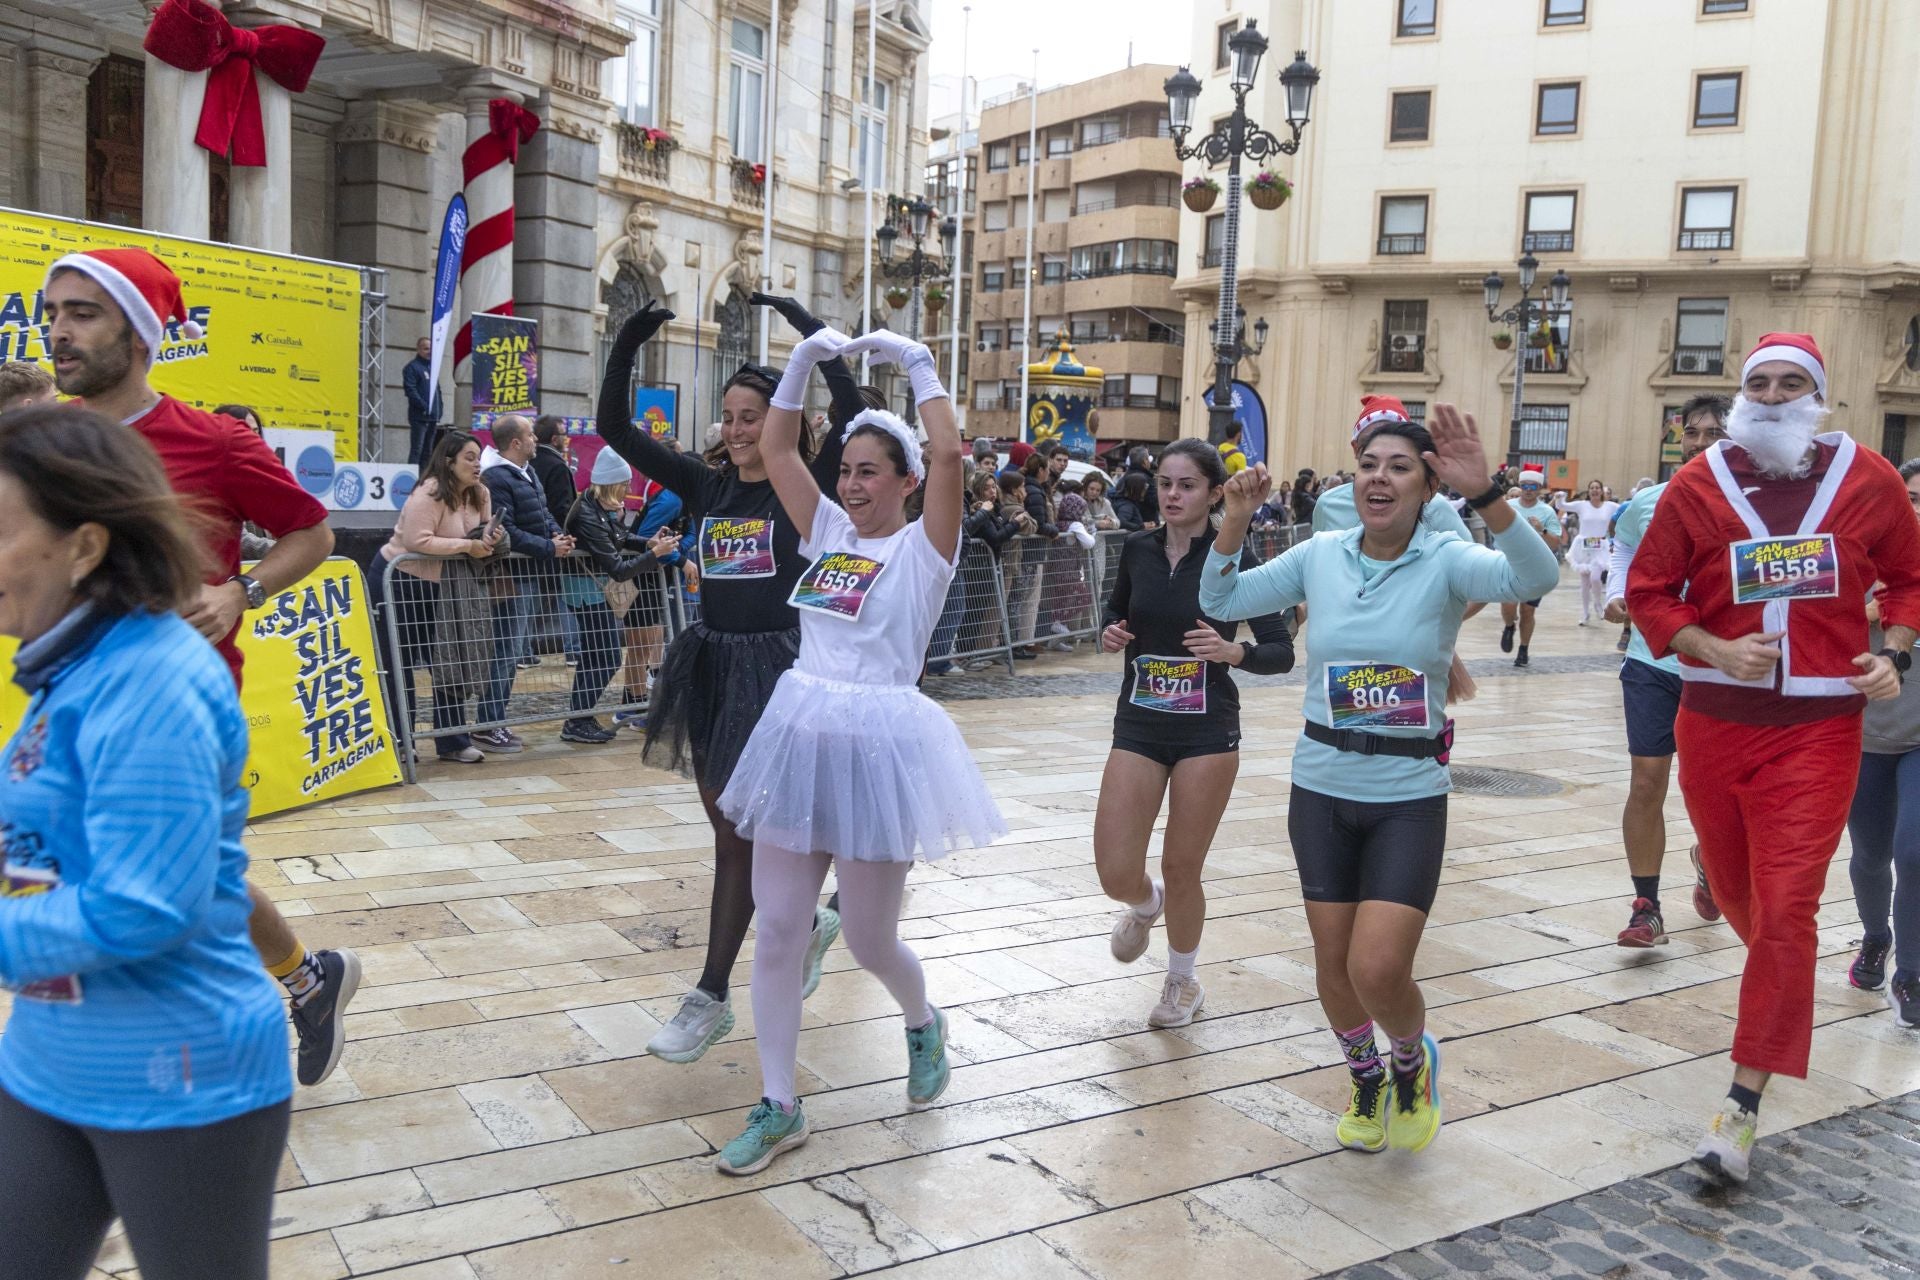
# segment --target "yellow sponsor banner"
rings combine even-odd
[[[155,388],[205,410],[231,402],[253,406],[270,427],[332,431],[337,460],[359,459],[359,386],[362,291],[358,268],[0,208],[0,360],[33,360],[49,368],[41,290],[49,264],[70,253],[103,248],[144,247],[162,258],[182,280],[185,306],[206,335],[189,341],[170,325],[150,377]]]
[[[249,722],[250,750],[245,783],[251,790],[252,818],[399,782],[401,774],[378,676],[370,609],[361,570],[352,561],[336,557],[244,619],[237,640],[245,661],[241,706]],[[0,746],[20,727],[28,699],[12,681],[15,641],[0,637]]]

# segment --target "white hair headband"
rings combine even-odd
[[[842,443],[847,442],[858,428],[865,426],[875,427],[886,432],[900,444],[909,473],[918,481],[925,481],[925,472],[921,447],[914,433],[899,416],[887,410],[869,408],[856,415],[847,425],[842,434]]]

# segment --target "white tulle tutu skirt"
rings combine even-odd
[[[934,860],[958,848],[985,846],[1007,829],[956,725],[939,706],[911,686],[877,686],[832,681],[790,670],[783,674],[720,798],[719,807],[745,838],[797,851],[822,852],[862,861]]]

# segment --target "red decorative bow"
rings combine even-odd
[[[517,165],[519,146],[529,141],[541,125],[535,114],[509,99],[496,98],[489,101],[489,119],[490,133],[502,143],[508,163]]]
[[[266,26],[253,29],[236,28],[205,0],[166,0],[155,15],[143,43],[145,50],[166,64],[187,72],[209,71],[195,143],[217,155],[230,155],[235,166],[265,166],[265,140],[255,68],[292,93],[304,92],[326,41],[319,34],[290,26]]]

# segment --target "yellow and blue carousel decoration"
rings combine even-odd
[[[1028,366],[1028,392],[1025,421],[1025,441],[1038,448],[1061,442],[1075,459],[1090,460],[1095,453],[1094,414],[1104,383],[1102,370],[1085,366],[1076,360],[1065,329],[1057,331],[1045,358]]]

